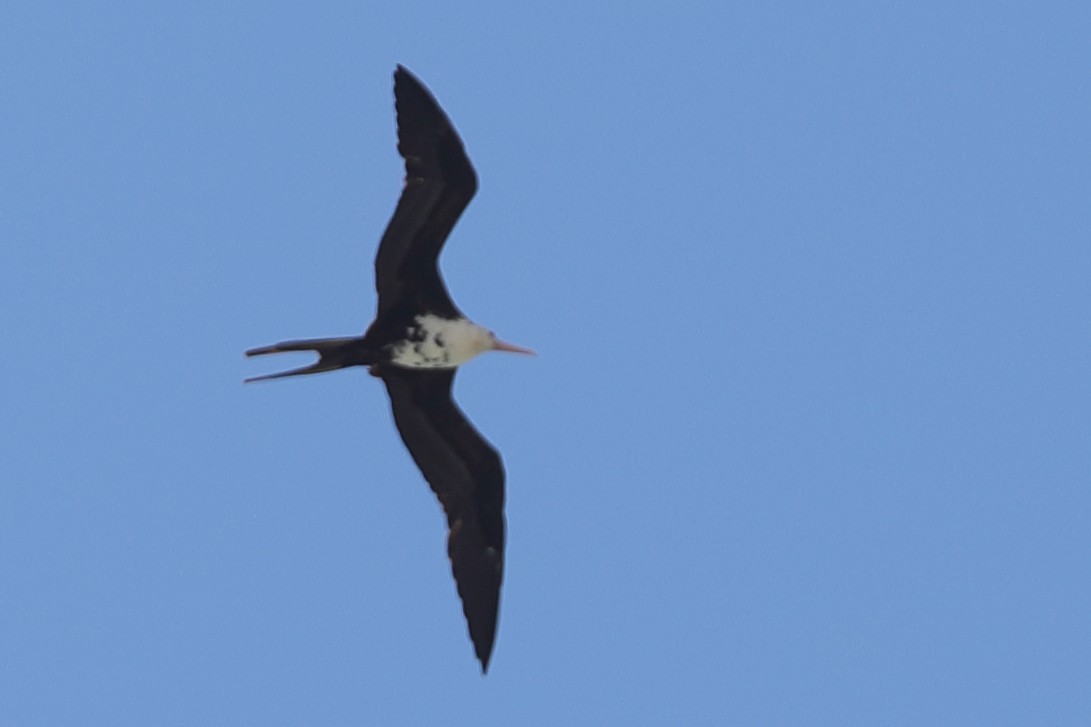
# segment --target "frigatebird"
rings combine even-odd
[[[438,272],[437,259],[448,235],[477,190],[477,177],[456,131],[430,92],[400,64],[393,75],[399,151],[407,170],[402,194],[379,244],[375,262],[375,280],[378,297],[377,316],[362,336],[287,341],[246,351],[247,356],[310,350],[320,357],[314,364],[298,369],[250,378],[248,382],[323,372],[360,365],[386,384],[395,424],[409,452],[442,505],[448,524],[447,551],[476,655],[486,673],[495,638],[505,545],[504,496],[504,469],[497,451],[476,431],[450,396],[456,367],[488,349],[532,355],[528,349],[503,342],[490,331],[470,321],[453,303]]]

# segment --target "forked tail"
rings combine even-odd
[[[362,346],[362,337],[346,337],[342,338],[309,339],[283,342],[267,346],[251,349],[244,353],[249,357],[283,352],[306,351],[315,351],[319,356],[318,361],[309,366],[277,373],[253,377],[245,379],[246,383],[292,376],[324,372],[356,365],[369,365],[373,362]]]

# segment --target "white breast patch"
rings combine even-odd
[[[488,331],[465,319],[447,319],[428,314],[416,317],[415,324],[406,330],[406,339],[393,345],[391,349],[391,363],[406,368],[455,368],[479,353],[491,347],[492,337]]]

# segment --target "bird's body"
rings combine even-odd
[[[394,73],[399,149],[406,166],[405,187],[375,257],[378,314],[363,336],[290,341],[246,351],[251,356],[290,351],[316,351],[319,361],[301,369],[247,379],[252,381],[323,372],[353,366],[365,366],[386,385],[397,427],[409,452],[441,502],[448,519],[448,554],[477,656],[486,671],[495,635],[504,550],[504,471],[498,454],[473,428],[449,395],[456,367],[488,349],[531,354],[528,350],[499,341],[491,332],[467,319],[451,300],[438,273],[437,258],[450,231],[477,189],[476,175],[453,126],[424,86],[400,65]]]
[[[414,318],[407,330],[407,337],[390,345],[388,350],[389,362],[393,365],[405,368],[455,368],[480,353],[491,348],[490,332],[464,318],[447,319],[431,314],[424,314]]]

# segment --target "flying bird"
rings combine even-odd
[[[430,92],[400,64],[393,75],[399,151],[407,170],[402,194],[379,244],[375,262],[375,281],[378,297],[377,315],[363,336],[287,341],[246,351],[247,356],[300,351],[315,351],[319,360],[303,368],[251,378],[247,382],[323,372],[362,365],[386,385],[395,424],[408,451],[443,506],[448,526],[447,550],[470,636],[484,674],[487,670],[495,638],[505,545],[504,469],[497,451],[476,431],[453,400],[451,390],[456,368],[481,352],[493,350],[533,355],[531,350],[503,342],[490,331],[470,321],[453,303],[438,272],[437,258],[453,226],[476,192],[478,179],[456,131]]]

